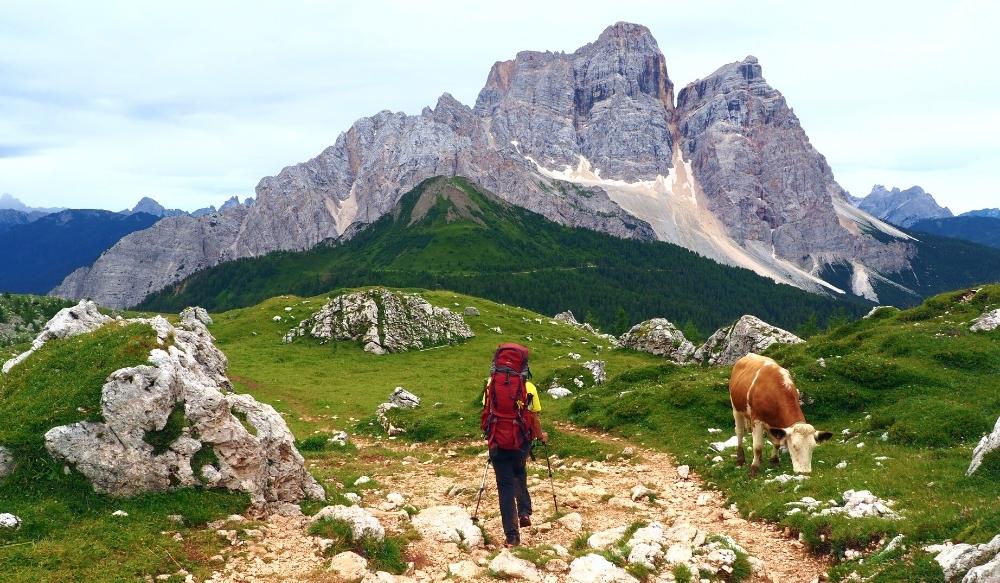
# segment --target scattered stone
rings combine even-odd
[[[376,417],[380,425],[389,437],[394,437],[405,433],[405,429],[395,426],[388,417],[388,413],[390,410],[399,408],[399,406],[394,403],[386,402],[379,405],[376,410]]]
[[[688,480],[690,473],[690,469],[689,465],[681,465],[677,467],[677,474],[681,480]]]
[[[654,318],[635,325],[620,337],[620,343],[623,347],[668,358],[678,363],[683,363],[688,361],[695,351],[694,345],[684,337],[683,333],[668,320],[663,318]]]
[[[0,513],[0,529],[16,529],[20,527],[22,523],[21,519],[13,514],[9,513]]]
[[[738,443],[737,437],[735,435],[725,441],[719,442],[713,442],[710,444],[710,448],[716,451],[721,452],[727,449],[737,447]]]
[[[1000,416],[997,421],[991,433],[984,436],[975,447],[971,461],[966,473],[967,476],[971,476],[980,466],[985,456],[989,453],[1000,449]],[[2,477],[2,470],[0,470],[0,477]],[[2,461],[0,461],[0,466],[2,466]]]
[[[581,514],[574,512],[565,515],[557,520],[558,523],[571,532],[578,532],[582,530],[583,526],[583,520]]]
[[[296,337],[310,335],[323,341],[346,340],[360,342],[366,351],[377,355],[455,343],[473,337],[473,333],[461,316],[448,309],[433,306],[419,295],[392,291],[380,287],[336,296],[285,335],[284,342],[292,342]]]
[[[400,494],[396,492],[390,492],[386,497],[386,501],[393,505],[397,507],[403,506],[405,503],[405,498]]]
[[[836,464],[835,468],[838,469],[844,469],[846,468],[848,464],[847,464],[846,460],[842,460],[842,461],[837,464]]]
[[[826,363],[825,358],[821,357],[816,360],[817,365],[823,368],[826,368]]]
[[[339,520],[349,524],[356,540],[369,535],[378,541],[384,539],[385,532],[383,527],[375,516],[359,506],[350,506],[336,505],[324,507],[312,517],[311,522],[315,523],[326,520]]]
[[[0,480],[1,480],[12,474],[15,468],[13,453],[8,448],[0,446]]]
[[[571,352],[566,355],[573,360],[579,360],[581,359],[581,355],[577,353],[576,353]]]
[[[347,446],[349,438],[346,431],[338,431],[331,436],[328,441],[331,444],[342,447]]]
[[[630,493],[631,500],[635,502],[645,499],[651,501],[656,497],[656,492],[640,484],[633,487]]]
[[[745,315],[731,326],[720,328],[700,347],[693,353],[693,360],[711,365],[730,365],[749,353],[760,353],[775,343],[796,344],[804,342],[801,338],[789,332],[771,325],[751,315]]]
[[[13,367],[22,362],[52,339],[58,339],[71,337],[91,332],[112,321],[111,317],[100,313],[97,304],[89,300],[81,300],[77,305],[62,309],[53,316],[45,325],[33,341],[30,349],[4,363],[1,370],[3,374],[7,374]]]
[[[545,571],[552,573],[564,573],[569,571],[570,567],[568,563],[564,560],[560,558],[555,558],[557,559],[552,559],[547,562],[544,567]]]
[[[353,484],[355,487],[363,485],[371,482],[372,481],[370,477],[366,476],[363,475],[356,479]]]
[[[342,496],[354,504],[360,504],[361,500],[361,496],[353,492],[347,492]]]
[[[626,531],[627,527],[623,526],[613,528],[604,530],[593,533],[588,539],[587,543],[589,547],[598,550],[603,550],[614,544],[622,538]]]
[[[545,391],[549,396],[556,400],[570,396],[573,394],[570,390],[560,386],[555,386]]]
[[[343,581],[359,581],[365,577],[368,573],[368,560],[351,551],[347,551],[336,555],[331,560],[328,570]]]
[[[571,311],[568,310],[557,314],[553,318],[553,320],[570,324],[576,326],[580,325]]]
[[[604,360],[589,360],[584,362],[582,366],[591,372],[595,385],[601,385],[605,383],[607,379],[606,364]]]
[[[842,498],[844,503],[842,506],[832,505],[819,511],[820,515],[837,514],[845,514],[850,518],[877,517],[891,519],[899,519],[898,514],[891,509],[892,502],[883,500],[866,490],[857,491],[849,490],[844,492]],[[817,503],[806,505],[810,508],[816,508]],[[815,500],[809,498],[810,501],[815,502]]]
[[[503,578],[522,579],[529,581],[541,581],[541,578],[535,565],[525,560],[515,556],[507,549],[505,549],[489,563],[489,570]]]
[[[188,307],[182,310],[179,315],[180,321],[185,322],[197,321],[206,326],[213,324],[213,321],[206,309],[196,306],[194,307]]]
[[[168,521],[178,524],[184,524],[185,520],[183,515],[177,514],[172,514],[167,516]]]
[[[454,577],[461,580],[469,580],[477,578],[479,574],[479,567],[473,562],[469,560],[464,560],[449,565],[449,574]]]
[[[981,331],[992,331],[1000,327],[1000,307],[989,312],[987,312],[975,319],[970,327],[970,331],[976,332]]]
[[[418,407],[420,403],[420,398],[401,387],[397,386],[390,395],[388,402],[392,403],[401,408],[408,409]]]
[[[463,314],[466,316],[481,316],[480,312],[476,307],[469,306],[464,309]]]
[[[697,496],[696,504],[699,506],[704,506],[708,504],[711,500],[711,495],[708,493],[702,493]]]
[[[128,517],[129,515],[128,513],[122,510],[117,510],[111,513],[111,515],[115,517]]]
[[[412,524],[416,530],[428,539],[446,543],[463,543],[471,548],[477,548],[483,545],[482,532],[472,521],[468,514],[461,506],[433,506],[420,511],[412,520]]]
[[[638,583],[638,580],[600,555],[592,553],[574,560],[570,565],[568,580],[574,583]]]
[[[801,482],[809,478],[807,475],[801,474],[789,475],[791,474],[781,474],[776,476],[765,481],[767,483],[776,483],[784,485],[790,482],[797,481]]]
[[[498,326],[493,327],[489,328],[490,331],[498,335],[503,334],[502,328]]]
[[[664,560],[668,565],[685,564],[690,562],[693,556],[691,544],[672,544],[667,550],[664,555]]]

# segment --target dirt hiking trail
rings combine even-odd
[[[576,512],[582,517],[582,528],[573,528],[553,520],[554,510],[544,457],[529,463],[529,488],[535,509],[532,527],[522,529],[522,546],[555,556],[552,546],[570,549],[582,533],[594,533],[639,522],[659,522],[666,528],[686,522],[705,534],[728,535],[751,556],[752,582],[813,583],[824,579],[828,565],[773,525],[741,519],[735,509],[725,507],[722,495],[706,488],[695,474],[682,478],[672,457],[602,433],[582,430],[566,424],[557,425],[562,432],[573,432],[610,445],[623,453],[603,462],[553,458],[557,499],[562,513]],[[454,451],[476,443],[455,444],[449,449],[382,439],[377,445],[398,452],[398,457],[364,458],[365,449],[376,442],[357,441],[359,458],[366,463],[365,473],[378,483],[379,488],[364,491],[361,505],[374,514],[389,534],[412,532],[406,512],[386,507],[386,496],[394,491],[418,509],[442,505],[461,505],[471,516],[485,465],[485,455],[462,455]],[[209,580],[216,583],[340,580],[327,570],[330,560],[322,555],[319,540],[307,534],[308,517],[272,515],[238,538],[224,530],[232,544],[223,555],[214,558],[222,564]],[[367,574],[365,583],[456,580],[497,581],[489,567],[503,540],[494,476],[490,470],[479,516],[487,541],[486,548],[467,549],[455,544],[423,539],[411,541],[406,554],[410,567],[405,575]],[[536,580],[551,583],[574,581],[567,571],[573,556],[560,556],[562,560],[538,569]],[[647,581],[674,581],[670,567],[664,567]],[[630,492],[640,484],[653,493],[634,502]],[[458,574],[453,565],[463,561],[467,571]]]

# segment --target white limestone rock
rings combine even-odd
[[[324,507],[312,517],[311,522],[315,523],[327,520],[340,520],[350,525],[354,539],[360,539],[366,537],[370,537],[376,540],[383,540],[386,532],[378,519],[366,510],[358,506],[335,505]]]
[[[468,316],[481,316],[480,311],[476,308],[472,306],[467,306],[463,311],[463,315]]]
[[[625,534],[627,527],[622,526],[612,528],[600,531],[594,533],[589,537],[587,542],[589,547],[598,550],[603,550],[611,546],[620,540]]]
[[[573,560],[570,566],[568,580],[573,583],[638,583],[638,580],[600,555],[592,553]]]
[[[0,513],[0,529],[16,529],[20,527],[22,522],[20,518],[10,513]]]
[[[552,319],[558,322],[562,322],[577,326],[579,325],[579,323],[572,312],[573,311],[568,310],[557,314]]]
[[[775,343],[796,344],[804,342],[801,338],[789,332],[771,325],[751,315],[744,315],[731,326],[720,328],[700,347],[694,352],[693,360],[711,365],[730,365],[750,353],[760,353]]]
[[[351,551],[346,551],[332,557],[328,569],[330,572],[340,580],[350,582],[361,581],[368,573],[368,560]]]
[[[607,381],[606,362],[602,360],[589,360],[584,362],[582,366],[591,372],[595,385],[602,385]]]
[[[991,433],[984,436],[975,447],[971,461],[966,473],[967,476],[971,476],[980,466],[984,458],[987,454],[1000,448],[1000,416],[997,421]],[[3,471],[0,471],[1,476]]]
[[[420,398],[400,386],[397,386],[390,395],[388,402],[396,404],[399,408],[415,408],[419,406],[421,401]]]
[[[508,549],[503,549],[489,564],[490,571],[497,574],[502,578],[526,580],[527,581],[541,581],[541,577],[535,565],[523,559],[514,556]]]
[[[964,543],[954,544],[932,545],[924,548],[925,552],[936,553],[935,560],[941,567],[947,581],[958,581],[961,577],[963,582],[979,580],[988,573],[990,569],[995,569],[995,565],[989,565],[1000,561],[1000,534],[987,543],[979,544],[970,544]],[[988,567],[974,573],[973,569],[980,566]]]
[[[421,510],[412,520],[412,526],[426,538],[443,543],[463,543],[470,548],[477,548],[483,546],[483,538],[482,531],[474,524],[466,511],[461,506],[433,506]]]
[[[183,321],[196,320],[207,326],[212,324],[214,322],[205,308],[194,306],[196,307],[188,307],[180,312],[180,320]]]
[[[559,518],[557,522],[571,532],[578,532],[582,530],[583,526],[583,517],[577,512],[572,512]]]
[[[249,492],[252,503],[297,502],[305,498],[324,499],[324,491],[304,467],[304,460],[294,446],[294,438],[282,417],[271,407],[247,395],[233,394],[225,373],[227,358],[214,344],[212,337],[199,318],[189,318],[174,326],[160,316],[149,319],[122,320],[122,325],[137,323],[151,325],[163,347],[152,349],[147,364],[113,371],[102,388],[101,422],[85,421],[52,428],[43,436],[50,455],[85,475],[97,491],[120,497],[193,486],[216,487]],[[145,441],[147,432],[162,430],[175,409],[184,413],[185,430],[161,452]],[[190,461],[201,448],[212,448],[218,463],[194,470]],[[101,320],[88,311],[91,323]]]
[[[573,394],[570,390],[560,386],[554,386],[546,391],[546,395],[547,394],[554,399],[558,400],[559,399],[571,396]]]
[[[433,306],[420,295],[393,291],[380,287],[341,295],[330,300],[311,316],[289,331],[284,338],[285,342],[292,342],[296,337],[308,335],[323,341],[344,340],[360,342],[366,351],[375,354],[393,353],[461,342],[475,335],[460,315],[448,309]]]
[[[77,305],[60,310],[46,324],[33,341],[31,346],[28,350],[13,358],[6,361],[2,368],[2,373],[7,374],[13,367],[22,362],[52,339],[67,338],[91,332],[112,321],[111,317],[100,313],[97,304],[89,300],[81,300]]]
[[[970,327],[970,330],[974,332],[987,331],[992,331],[1000,327],[1000,308],[984,313],[975,320]]]
[[[471,580],[478,577],[480,569],[472,560],[463,560],[449,565],[449,574],[453,577],[459,580]]]
[[[695,351],[694,345],[684,337],[683,333],[668,320],[663,318],[654,318],[635,325],[620,337],[620,346],[668,358],[678,363],[683,363],[688,361]]]

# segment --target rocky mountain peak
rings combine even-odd
[[[166,209],[156,201],[149,197],[142,197],[133,208],[131,212],[135,213],[142,212],[156,216],[161,216],[165,213]]]
[[[869,195],[858,201],[857,206],[861,209],[881,219],[896,225],[908,227],[923,219],[944,218],[953,217],[952,213],[949,208],[938,205],[934,197],[919,186],[913,186],[904,190],[897,187],[888,190],[884,185],[875,184]]]

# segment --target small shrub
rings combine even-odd
[[[176,404],[174,408],[171,412],[164,426],[161,430],[148,431],[144,436],[144,440],[153,447],[153,452],[155,456],[166,452],[174,441],[182,435],[183,430],[187,423],[184,411],[184,404],[181,402]]]
[[[403,574],[406,569],[406,562],[404,554],[407,541],[401,537],[385,537],[382,541],[370,536],[355,539],[350,524],[342,520],[331,519],[318,521],[311,524],[308,531],[311,535],[323,537],[334,541],[327,551],[327,555],[333,555],[348,551],[352,551],[368,559],[370,569],[385,571],[396,574]]]
[[[296,444],[297,449],[304,452],[322,451],[330,447],[329,441],[330,435],[326,433],[317,433],[298,441]]]
[[[691,583],[693,578],[693,574],[688,566],[684,564],[679,564],[674,566],[671,570],[677,583]]]

